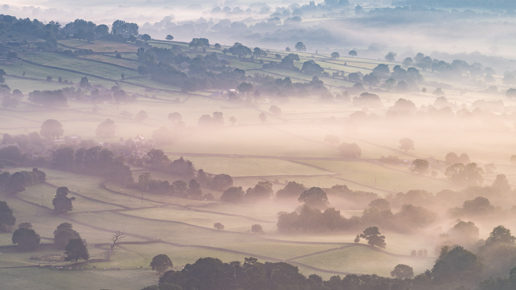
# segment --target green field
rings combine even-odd
[[[39,130],[43,121],[54,118],[62,122],[65,136],[76,134],[99,143],[116,143],[139,135],[151,140],[156,129],[175,126],[167,115],[179,111],[185,126],[185,133],[172,143],[153,147],[164,151],[171,160],[183,157],[193,162],[195,168],[211,174],[230,174],[235,185],[245,190],[260,181],[271,181],[275,192],[291,181],[302,183],[307,187],[330,187],[337,184],[346,185],[351,189],[386,194],[421,189],[434,193],[447,189],[458,189],[445,178],[442,167],[432,167],[438,176],[414,174],[408,166],[414,159],[432,157],[442,161],[447,152],[468,153],[473,162],[497,164],[496,174],[485,175],[485,184],[491,184],[498,173],[506,174],[511,185],[515,185],[516,167],[508,162],[514,147],[513,117],[509,108],[502,123],[486,119],[472,121],[465,119],[456,122],[420,115],[417,127],[401,117],[378,122],[399,98],[410,99],[418,108],[434,103],[433,84],[427,83],[428,93],[417,92],[401,93],[373,87],[372,91],[380,96],[383,106],[378,108],[359,107],[345,101],[321,102],[319,96],[276,98],[272,96],[253,97],[240,95],[249,102],[233,102],[210,98],[215,89],[190,93],[181,92],[181,87],[155,82],[150,77],[138,75],[137,45],[100,41],[62,40],[62,49],[91,49],[98,54],[76,57],[47,52],[22,53],[19,61],[0,63],[7,74],[5,80],[11,89],[20,89],[24,95],[19,106],[15,110],[0,109],[0,134],[25,134]],[[221,191],[203,187],[203,193],[212,193],[216,200],[193,200],[125,188],[99,177],[87,176],[41,167],[47,174],[47,183],[31,186],[15,196],[2,195],[14,212],[18,223],[30,222],[46,244],[38,252],[20,253],[12,246],[11,233],[0,233],[0,289],[100,289],[109,286],[115,289],[137,289],[157,283],[157,274],[148,268],[153,256],[163,253],[169,255],[177,269],[202,257],[215,257],[227,262],[253,256],[262,261],[287,261],[298,267],[304,275],[317,273],[326,279],[338,272],[342,277],[347,273],[388,275],[400,263],[412,266],[417,274],[432,267],[437,236],[449,225],[410,234],[382,232],[387,238],[386,251],[353,244],[356,233],[313,234],[309,233],[284,234],[277,231],[278,213],[295,211],[301,205],[297,201],[281,203],[271,200],[256,204],[232,204],[219,201]],[[91,84],[109,89],[117,84],[128,93],[138,95],[136,102],[126,104],[77,102],[71,99],[67,108],[49,109],[28,102],[28,94],[35,90],[55,90],[77,85],[86,74]],[[63,252],[52,248],[53,231],[63,222],[70,222],[88,243],[92,261],[84,263],[85,270],[54,270],[38,267],[50,263],[41,257],[62,257]],[[299,53],[301,61],[294,64],[300,69],[304,61],[313,59],[330,73],[336,71],[368,73],[383,61],[343,56],[335,60],[326,55]],[[263,68],[257,59],[241,59],[214,49],[207,50],[229,60],[232,67],[247,70],[247,77],[258,73],[280,78],[290,77],[294,82],[309,82],[313,76],[299,71]],[[61,215],[52,212],[52,201],[58,186],[67,186],[75,198],[73,212]],[[448,100],[467,107],[479,97],[498,101],[502,94],[485,96],[460,92],[457,86],[446,91]],[[328,135],[338,136],[340,142],[356,143],[362,151],[359,159],[344,158],[336,146],[324,142]],[[173,182],[182,178],[140,166],[131,166],[134,178],[147,171],[155,179]],[[319,76],[333,93],[340,93],[354,85],[341,78]],[[96,126],[108,118],[116,122],[116,137],[103,138],[95,135]],[[223,112],[224,126],[198,127],[199,117]],[[104,260],[114,231],[125,231],[125,237],[115,250],[110,261]],[[345,203],[330,196],[328,201],[347,218],[361,214],[362,209],[349,210]],[[185,43],[151,41],[151,45],[166,47],[178,43],[191,58],[202,52],[190,50]],[[399,151],[399,140],[406,137],[415,140],[415,149],[407,152]],[[406,163],[386,166],[378,160],[389,155],[397,156]],[[411,249],[427,248],[430,258],[420,259],[409,257]],[[348,123],[350,114],[363,111],[367,117]],[[276,61],[274,54],[287,55],[285,51],[271,51],[264,61]],[[254,224],[261,224],[264,234],[254,234],[249,231]],[[276,116],[268,113],[272,104],[281,107],[282,113]],[[143,110],[149,118],[138,122],[133,117]],[[421,72],[429,81],[438,80],[433,72]],[[31,168],[3,168],[11,173]],[[267,113],[267,122],[262,122],[258,116],[263,112]],[[216,231],[213,223],[222,223],[225,229]],[[66,84],[57,82],[58,76],[74,83]],[[122,118],[121,112],[130,112],[132,118]],[[121,59],[115,59],[115,50],[123,54]],[[514,106],[514,101],[503,100],[507,105]],[[357,92],[350,91],[350,98],[357,96]],[[448,222],[442,209],[443,224]],[[234,124],[229,123],[232,116],[237,120]],[[70,265],[59,260],[58,265]],[[391,68],[398,63],[388,63]]]

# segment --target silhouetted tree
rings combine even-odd
[[[60,214],[68,212],[72,210],[73,208],[72,203],[75,199],[75,197],[71,197],[71,198],[68,197],[69,191],[67,187],[59,187],[56,191],[56,195],[52,202],[52,203],[54,207],[54,211],[58,214]]]
[[[172,268],[173,267],[173,263],[172,262],[168,256],[164,254],[161,254],[154,256],[150,264],[152,270],[156,270],[159,274],[161,276],[168,268]]]
[[[368,244],[372,246],[376,246],[381,248],[385,248],[386,246],[385,240],[385,236],[381,235],[380,231],[379,231],[378,227],[369,227],[364,230],[362,234],[360,234],[360,237],[366,240],[367,240]]]
[[[77,263],[79,259],[88,260],[89,258],[89,254],[86,246],[81,238],[76,238],[78,239],[71,239],[68,243],[65,248],[65,261],[75,261],[75,263]]]

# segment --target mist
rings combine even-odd
[[[72,279],[78,288],[177,289],[359,289],[511,289],[515,288],[516,244],[514,219],[516,215],[516,69],[514,4],[508,2],[418,1],[200,1],[86,1],[7,1],[0,4],[0,277],[8,289],[66,289]]]

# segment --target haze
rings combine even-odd
[[[0,2],[0,279],[3,289],[221,289],[312,289],[444,289],[499,290],[516,289],[516,243],[514,219],[516,214],[516,95],[515,4],[509,1],[440,1],[366,1],[327,0],[322,2],[268,1],[27,1]]]

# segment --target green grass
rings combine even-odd
[[[322,167],[335,172],[339,173],[341,177],[362,184],[394,192],[405,192],[412,189],[424,189],[431,192],[437,192],[443,189],[450,188],[449,182],[445,180],[432,178],[410,173],[408,169],[404,172],[383,167],[374,163],[358,161],[333,161],[329,160],[323,161],[313,161],[309,160],[302,162]]]
[[[281,176],[296,175],[327,175],[332,173],[326,171],[281,159],[264,158],[234,157],[216,157],[194,156],[188,156],[187,158],[193,162],[197,168],[201,168],[205,171],[214,174],[228,174],[233,177],[248,176],[272,176],[277,175]],[[179,158],[179,155],[169,155],[169,159],[173,160]]]
[[[390,272],[397,264],[405,264],[414,268],[414,272],[418,274],[431,267],[433,263],[432,259],[399,258],[390,256],[365,247],[357,246],[306,257],[294,260],[296,261],[324,269],[330,269],[338,271],[355,273],[370,274],[375,274],[383,276],[390,276]]]
[[[31,289],[50,290],[61,289],[65,290],[86,289],[126,289],[137,290],[150,285],[157,284],[157,276],[155,271],[147,270],[127,270],[123,271],[109,270],[87,270],[79,271],[42,269],[36,268],[26,268],[24,269],[0,269],[0,273],[2,277],[2,287],[5,289]]]

